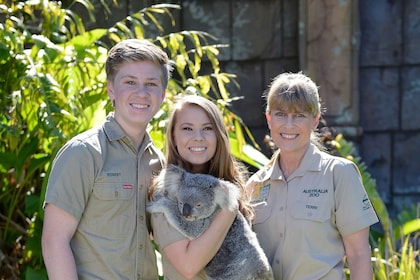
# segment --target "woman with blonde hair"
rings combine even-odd
[[[346,257],[350,271],[351,279],[372,279],[371,254],[369,243],[369,226],[379,221],[365,191],[357,165],[346,159],[330,155],[318,148],[316,144],[316,131],[322,111],[317,85],[303,73],[282,73],[274,79],[266,96],[267,100],[266,117],[271,136],[278,149],[268,164],[252,176],[246,186],[255,206],[255,218],[253,228],[273,269],[275,279],[346,279],[343,270]]]

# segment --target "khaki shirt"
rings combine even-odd
[[[157,174],[163,165],[163,157],[161,153],[151,142],[150,137],[146,134],[139,150],[137,152],[111,113],[102,126],[92,129],[77,136],[68,142],[59,152],[54,161],[47,188],[45,203],[51,203],[74,216],[80,222],[71,241],[71,246],[75,259],[79,279],[147,279],[154,280],[158,278],[155,252],[149,237],[150,228],[149,220],[146,216],[147,190],[151,183],[153,174]]]
[[[153,213],[151,218],[153,231],[153,236],[156,243],[160,249],[162,256],[163,275],[165,280],[186,280],[187,278],[183,277],[175,268],[170,262],[167,258],[163,251],[163,248],[177,241],[183,240],[187,238],[175,228],[171,226],[167,220],[165,215],[160,213]],[[195,280],[203,280],[207,279],[205,272],[202,270],[195,276],[190,279]]]
[[[253,187],[253,203],[258,203],[255,208],[256,212],[253,228],[272,266],[275,278],[284,280],[295,279],[345,279],[343,272],[343,266],[344,248],[341,237],[354,233],[373,224],[378,221],[361,181],[360,174],[354,163],[343,158],[332,156],[319,150],[311,143],[298,169],[286,181],[278,165],[278,157],[272,166],[261,170],[255,174],[248,180]]]

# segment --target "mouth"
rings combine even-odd
[[[296,139],[298,136],[298,134],[289,134],[281,133],[280,135],[282,136],[280,137],[290,140]]]
[[[151,106],[146,104],[130,103],[130,107],[131,106],[136,109],[145,109],[150,107]]]
[[[195,152],[202,152],[206,150],[208,148],[204,147],[190,147],[189,150]]]

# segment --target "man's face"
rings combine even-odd
[[[107,86],[109,98],[114,103],[115,113],[114,111],[115,118],[122,128],[128,133],[146,129],[147,125],[159,109],[165,96],[165,89],[162,83],[162,74],[160,66],[157,65],[150,61],[138,61],[136,62],[128,62],[120,66],[113,81],[109,81]]]

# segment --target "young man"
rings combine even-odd
[[[107,87],[109,97],[114,107],[114,112],[109,114],[102,125],[85,132],[73,138],[57,153],[49,179],[45,200],[45,213],[42,237],[42,247],[44,260],[50,279],[158,279],[156,257],[149,238],[149,220],[146,216],[146,194],[153,175],[161,169],[164,159],[159,151],[153,144],[146,130],[147,125],[159,109],[164,99],[171,68],[166,53],[153,44],[145,40],[129,39],[119,43],[110,50],[106,61]]]

